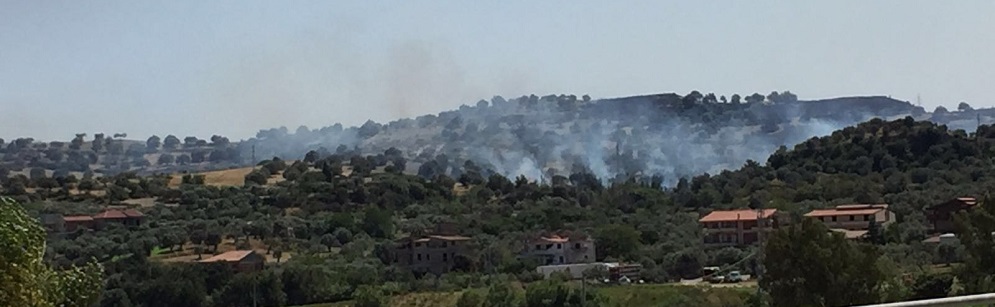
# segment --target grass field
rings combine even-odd
[[[590,286],[592,290],[598,291],[609,300],[609,306],[629,307],[672,306],[741,306],[751,294],[755,291],[755,287],[699,287],[668,284],[654,284],[650,285],[634,285],[599,287]],[[390,306],[405,307],[437,306],[442,307],[454,306],[463,292],[437,292],[435,293],[415,293],[392,297]],[[351,301],[308,305],[300,307],[344,307],[353,306]]]

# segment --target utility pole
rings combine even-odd
[[[252,146],[251,159],[250,163],[251,165],[255,165],[258,161],[256,159],[256,146],[254,143]]]
[[[764,262],[764,239],[767,219],[764,215],[766,205],[762,202],[759,202],[757,216],[759,229],[758,234],[757,264],[756,279],[758,284],[757,291],[757,296],[761,295],[763,291],[760,285],[760,281],[763,275],[764,267],[763,260]]]

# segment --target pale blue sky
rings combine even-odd
[[[608,97],[664,92],[685,93],[693,89],[724,94],[791,90],[804,99],[854,95],[887,95],[914,102],[919,93],[926,108],[966,101],[977,107],[991,106],[995,73],[995,1],[550,1],[0,1],[0,137],[30,136],[45,140],[70,138],[75,132],[126,132],[133,138],[170,134],[206,137],[218,132],[234,139],[249,137],[261,128],[307,125],[314,128],[340,122],[353,126],[371,118],[380,121],[442,111],[496,95],[569,93]]]

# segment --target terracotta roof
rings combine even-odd
[[[888,208],[888,204],[848,204],[846,205],[839,205],[835,207],[834,208],[838,210],[847,210],[862,209],[875,208],[886,209]]]
[[[455,236],[435,235],[431,235],[427,237],[430,238],[448,241],[462,241],[469,240],[472,238],[461,236]]]
[[[569,237],[552,236],[550,237],[540,237],[539,240],[544,241],[555,243],[565,243],[569,241]]]
[[[959,197],[949,201],[940,204],[934,205],[927,208],[933,210],[938,209],[952,205],[957,205],[958,203],[967,207],[972,207],[977,205],[977,200],[972,197]]]
[[[134,209],[127,209],[123,211],[124,214],[129,217],[143,217],[144,215],[140,212]]]
[[[698,221],[700,222],[722,222],[739,221],[756,220],[758,219],[757,210],[747,209],[743,210],[721,210],[713,211]],[[764,209],[763,211],[762,218],[768,218],[778,211],[775,209]]]
[[[93,221],[93,217],[89,216],[82,215],[78,216],[67,216],[63,217],[63,221],[70,222],[78,222],[89,221]]]
[[[865,209],[840,209],[836,208],[830,209],[822,209],[814,210],[804,215],[807,217],[840,216],[861,215],[870,215],[875,214],[886,209],[879,207],[865,207]]]
[[[236,262],[240,261],[251,254],[255,252],[251,250],[235,250],[216,255],[207,259],[202,260],[199,262]]]
[[[116,210],[109,210],[102,212],[99,214],[93,216],[94,219],[121,219],[129,217],[124,213],[124,212]]]

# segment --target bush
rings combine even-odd
[[[355,301],[354,307],[379,307],[388,306],[389,301],[382,289],[371,286],[364,285],[357,289],[354,297]]]
[[[481,294],[476,291],[468,290],[463,292],[456,304],[456,307],[477,307],[482,305],[484,298]]]

